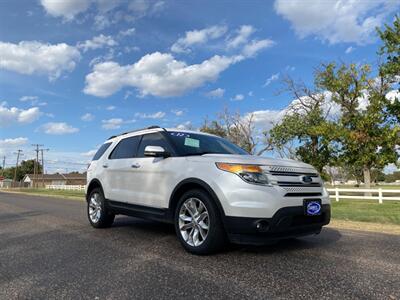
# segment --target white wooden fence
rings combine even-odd
[[[327,189],[330,194],[330,198],[338,201],[341,199],[347,199],[370,200],[377,200],[381,205],[385,201],[400,201],[400,190],[390,189],[384,189],[380,188],[374,189],[366,189],[358,188],[354,189],[340,188],[329,188]],[[397,195],[392,196],[396,193]]]
[[[86,186],[87,185],[46,185],[46,189],[61,190],[85,190]]]

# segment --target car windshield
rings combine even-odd
[[[177,151],[181,156],[198,155],[208,154],[212,153],[217,154],[226,154],[249,155],[246,151],[234,144],[225,139],[219,137],[201,134],[182,132],[177,132],[169,132],[168,133],[174,144],[177,149]]]

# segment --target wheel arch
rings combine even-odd
[[[99,180],[97,179],[92,179],[89,184],[87,189],[86,196],[86,201],[88,201],[88,198],[91,192],[94,188],[101,188],[103,192],[104,191],[102,186]]]
[[[223,224],[225,217],[225,213],[219,199],[213,189],[204,181],[200,179],[196,178],[188,178],[178,183],[174,189],[170,197],[169,202],[169,210],[171,213],[171,218],[173,218],[176,206],[180,198],[186,191],[194,189],[199,189],[205,191],[212,199],[214,203],[215,203],[222,218]]]

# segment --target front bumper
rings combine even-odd
[[[256,245],[269,243],[277,240],[302,236],[320,233],[322,227],[330,222],[331,210],[329,204],[322,204],[321,215],[317,216],[305,216],[303,206],[285,207],[280,209],[270,218],[259,218],[239,217],[225,216],[224,224],[230,241],[234,243],[245,244],[252,244]]]

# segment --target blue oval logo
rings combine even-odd
[[[303,176],[302,179],[303,182],[307,183],[311,183],[313,181],[312,177],[307,175],[308,176]]]
[[[321,205],[317,202],[311,202],[307,204],[307,213],[310,215],[316,215],[320,213],[321,209]]]

